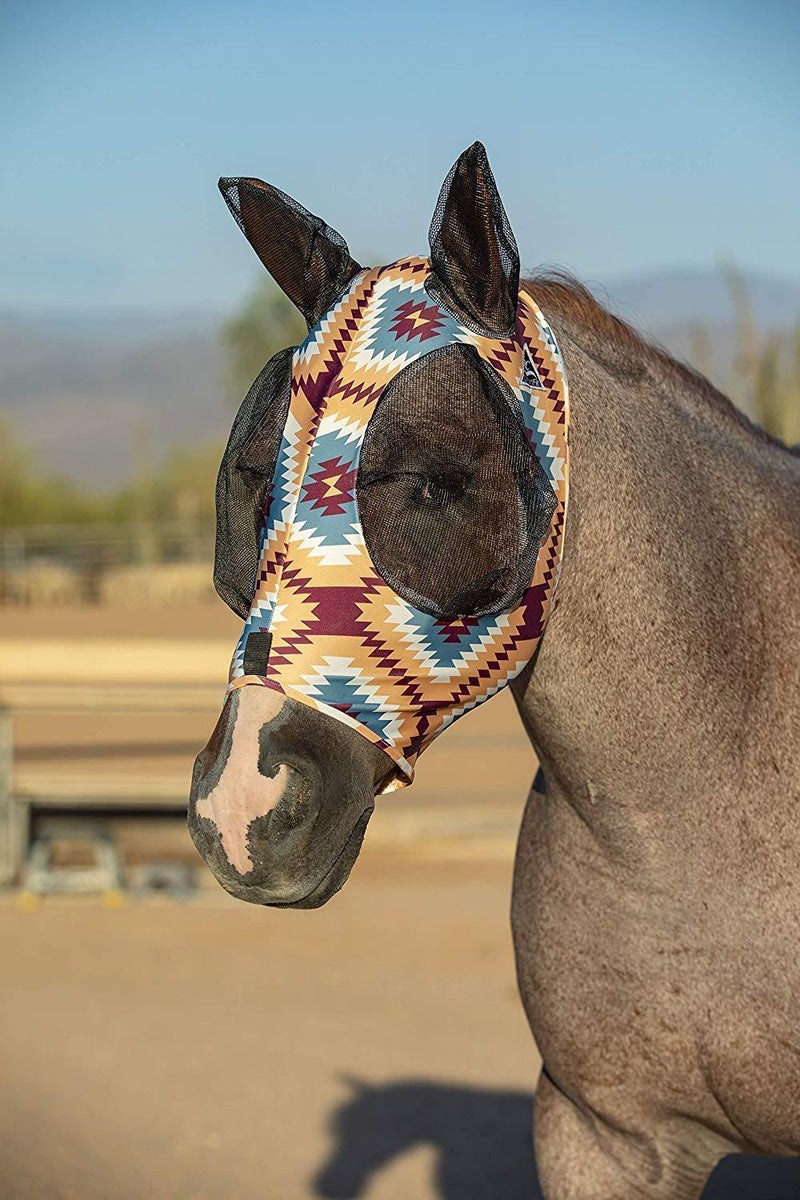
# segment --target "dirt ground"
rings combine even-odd
[[[21,912],[9,898],[0,905],[0,954],[5,965],[0,1046],[0,1197],[9,1200],[294,1200],[309,1197],[362,1197],[373,1200],[533,1200],[538,1195],[530,1144],[532,1097],[539,1062],[516,994],[508,923],[509,867],[504,863],[420,862],[367,848],[348,885],[327,907],[316,912],[277,912],[235,903],[220,893],[202,893],[188,904],[147,902],[109,911],[93,900],[48,900],[35,912]],[[800,1196],[800,1173],[793,1164],[730,1160],[706,1193],[715,1200],[787,1200]]]
[[[418,865],[367,854],[343,893],[319,913],[272,912],[235,903],[218,893],[186,905],[148,903],[110,912],[94,902],[50,901],[31,914],[6,904],[0,909],[0,954],[11,968],[5,989],[1,1059],[5,1101],[0,1112],[0,1170],[3,1198],[42,1200],[46,1197],[206,1200],[364,1195],[377,1199],[463,1194],[437,1191],[436,1171],[463,1172],[477,1136],[488,1151],[483,1195],[530,1195],[523,1183],[532,1086],[538,1063],[515,992],[507,919],[508,873],[504,866]]]
[[[188,902],[131,899],[115,910],[95,898],[52,898],[25,912],[13,892],[0,893],[0,1200],[298,1200],[327,1197],[386,1200],[534,1200],[538,1194],[531,1148],[532,1094],[539,1063],[516,992],[508,917],[514,835],[535,764],[507,694],[463,720],[424,755],[415,784],[375,812],[360,861],[344,891],[320,912],[275,912],[231,901],[200,867],[201,890]],[[185,612],[65,611],[44,626],[33,611],[0,612],[0,701],[30,700],[31,689],[46,688],[50,709],[15,717],[16,787],[100,794],[111,785],[133,798],[161,790],[184,796],[194,755],[213,725],[238,624],[220,607]],[[162,680],[181,681],[206,697],[195,712],[151,714],[55,712],[57,699],[68,710],[72,688],[114,685],[123,691],[154,690]],[[705,1194],[710,1200],[800,1200],[800,1166],[742,1158],[723,1164]],[[114,826],[123,851],[131,860],[160,854],[197,862],[181,819],[147,824],[127,817]]]

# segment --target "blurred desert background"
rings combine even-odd
[[[187,838],[185,806],[193,760],[217,719],[239,622],[213,593],[214,476],[237,405],[268,356],[304,336],[297,314],[264,277],[214,189],[218,174],[259,174],[287,190],[342,231],[363,263],[420,251],[440,182],[456,155],[477,136],[485,141],[528,268],[551,262],[576,271],[613,310],[709,376],[753,419],[789,442],[800,442],[800,259],[797,236],[798,18],[789,5],[683,5],[669,13],[583,1],[556,13],[510,1],[490,15],[479,5],[405,6],[401,15],[358,3],[335,15],[324,6],[136,4],[121,7],[39,1],[0,13],[0,94],[8,187],[0,198],[5,236],[0,247],[0,961],[2,968],[0,1191],[1,1200],[277,1200],[359,1196],[372,1200],[536,1200],[531,1141],[532,1098],[539,1062],[516,991],[508,915],[515,836],[536,765],[508,692],[463,719],[424,755],[414,785],[381,801],[346,889],[320,912],[273,912],[234,902],[216,886]],[[746,1158],[721,1164],[705,1194],[715,1200],[789,1200],[800,1196],[798,1166]],[[556,88],[550,63],[569,59],[568,86]]]

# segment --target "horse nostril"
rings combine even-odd
[[[269,814],[271,826],[275,826],[280,830],[291,830],[303,823],[309,811],[310,789],[306,786],[299,786],[295,783],[296,775],[290,775],[286,790],[281,798]]]
[[[305,771],[293,765],[285,763],[277,763],[277,771],[286,778],[283,791],[273,808],[268,812],[265,832],[268,839],[278,838],[283,834],[288,834],[302,825],[315,810],[315,803],[319,798],[319,788],[314,780],[309,778]]]

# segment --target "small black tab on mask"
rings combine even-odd
[[[261,676],[265,675],[271,647],[272,637],[271,631],[251,631],[247,637],[245,647],[243,669],[245,675],[256,675]]]

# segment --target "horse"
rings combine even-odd
[[[455,314],[464,336],[508,337],[518,303],[536,311],[569,380],[569,497],[559,570],[551,570],[541,626],[525,643],[530,655],[484,691],[509,683],[539,766],[524,812],[516,855],[511,914],[520,994],[543,1064],[535,1095],[534,1138],[545,1200],[692,1200],[720,1158],[735,1151],[787,1156],[800,1154],[800,821],[800,455],[753,426],[709,381],[648,342],[569,276],[543,272],[520,281],[518,253],[483,148],[478,142],[462,155],[446,180],[435,213],[425,294],[442,318]],[[369,479],[320,480],[319,503],[336,503],[336,488],[355,490],[375,573],[365,592],[387,580],[404,601],[480,623],[480,613],[515,613],[525,602],[519,587],[520,522],[542,548],[553,544],[553,505],[535,520],[520,499],[519,445],[487,397],[486,364],[464,354],[455,368],[434,352],[419,357],[397,375],[405,407],[377,402],[369,422]],[[305,677],[306,694],[277,686],[234,686],[194,768],[188,820],[196,845],[222,886],[241,899],[275,906],[314,907],[330,899],[350,874],[375,803],[411,770],[387,735],[321,701],[327,681],[320,672]],[[221,181],[235,216],[265,265],[316,330],[309,345],[268,366],[235,421],[228,454],[239,474],[221,471],[218,489],[218,591],[244,617],[267,576],[258,534],[271,504],[277,443],[295,452],[302,436],[290,423],[289,375],[302,364],[345,290],[364,275],[339,235],[284,194],[257,180]],[[265,680],[272,635],[251,626],[233,683]],[[302,657],[313,635],[310,624],[296,628],[277,658]],[[343,543],[338,571],[347,579],[350,543]],[[301,533],[317,556],[326,552],[305,528]],[[425,688],[409,688],[424,713]],[[351,387],[354,409],[363,395],[358,380]]]

